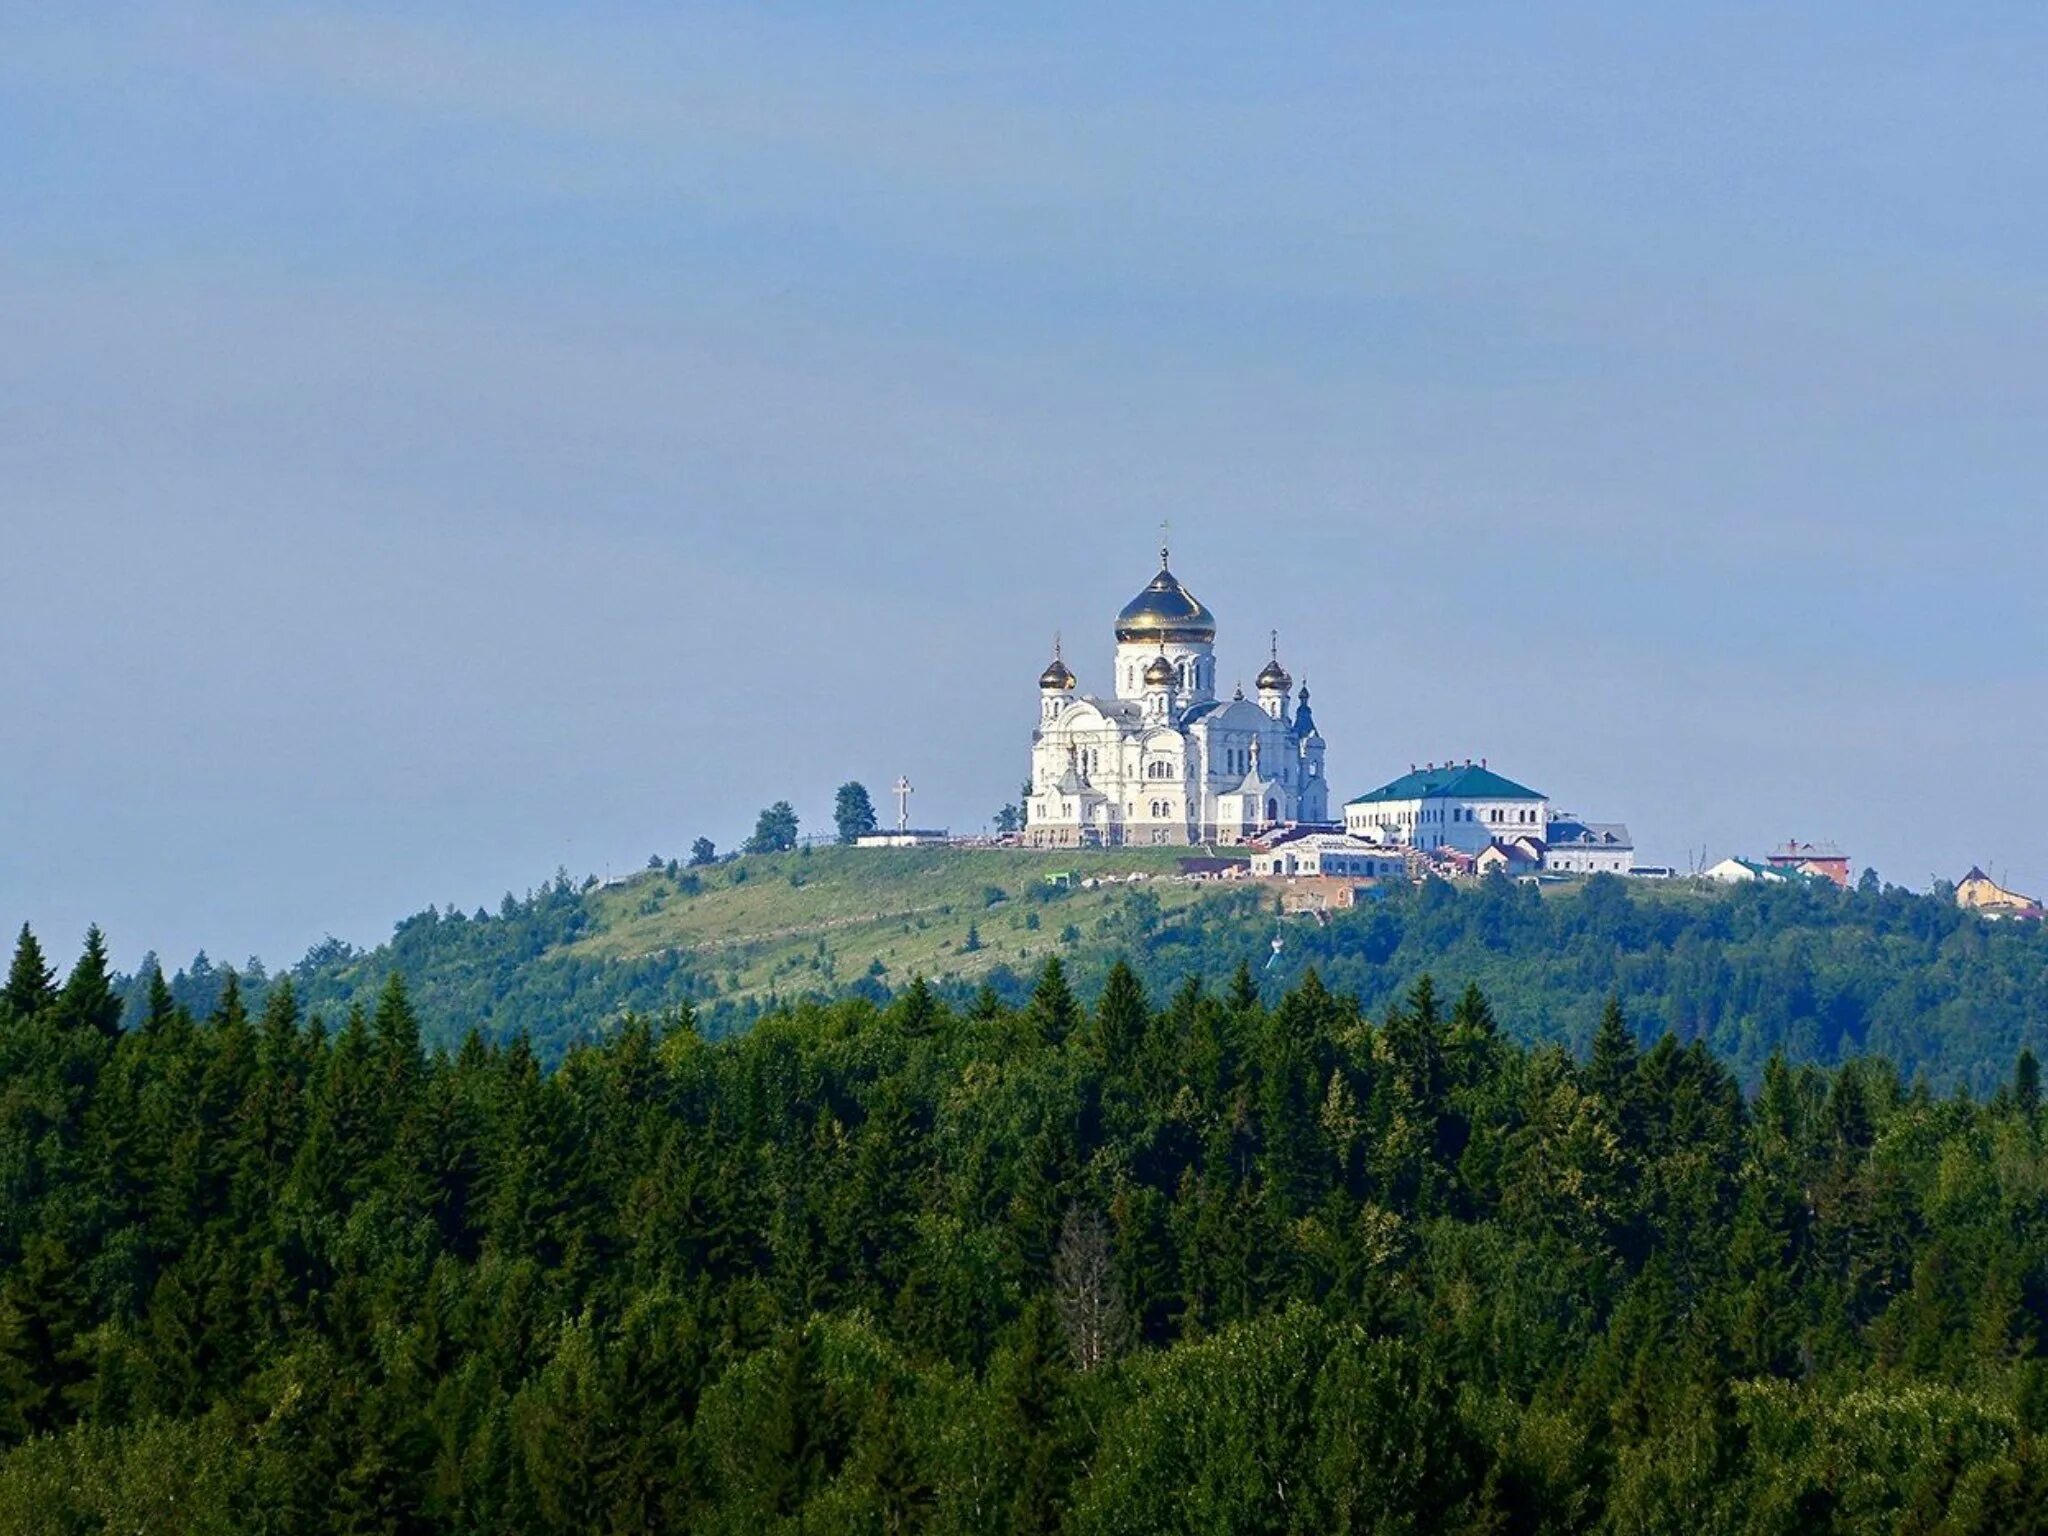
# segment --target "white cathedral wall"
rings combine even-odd
[[[1116,697],[1140,701],[1144,696],[1143,672],[1162,652],[1178,671],[1185,667],[1193,678],[1192,686],[1179,688],[1176,697],[1180,708],[1214,697],[1215,673],[1213,646],[1199,642],[1169,643],[1163,646],[1149,642],[1119,642],[1116,649],[1114,682]]]
[[[1222,804],[1249,772],[1251,743],[1259,741],[1259,770],[1273,785],[1281,820],[1321,819],[1327,815],[1327,789],[1319,775],[1312,779],[1292,731],[1286,699],[1232,700],[1184,730],[1156,723],[1132,732],[1130,721],[1071,693],[1041,700],[1040,728],[1033,755],[1032,819],[1041,836],[1029,840],[1061,844],[1077,839],[1082,826],[1135,843],[1180,843],[1237,834],[1244,818],[1241,807]],[[1193,669],[1194,689],[1174,691],[1175,709],[1213,701],[1216,675],[1213,647],[1203,642],[1165,645],[1168,660]],[[1118,699],[1143,701],[1143,670],[1162,652],[1158,644],[1118,643],[1113,682]],[[1071,764],[1079,768],[1091,793],[1079,803],[1054,791]],[[1108,803],[1098,816],[1094,794]],[[1262,805],[1254,822],[1265,821]]]

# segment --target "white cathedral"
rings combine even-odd
[[[1109,697],[1082,694],[1055,641],[1053,660],[1040,677],[1040,717],[1034,737],[1024,842],[1031,846],[1237,843],[1286,822],[1324,822],[1328,814],[1323,739],[1313,721],[1306,682],[1292,701],[1293,680],[1278,660],[1277,644],[1255,680],[1256,700],[1246,699],[1240,686],[1227,701],[1216,696],[1215,617],[1168,569],[1168,551],[1162,547],[1160,572],[1117,616],[1113,692]]]

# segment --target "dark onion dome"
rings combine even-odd
[[[1116,638],[1121,642],[1197,643],[1214,641],[1216,630],[1214,615],[1197,599],[1187,591],[1167,567],[1163,548],[1161,569],[1148,586],[1123,607],[1116,620]]]
[[[1076,677],[1064,664],[1061,637],[1056,631],[1052,661],[1040,675],[1039,685],[1042,690],[1070,691],[1076,687]]]
[[[1316,734],[1317,728],[1310,707],[1310,697],[1308,685],[1304,679],[1298,698],[1298,705],[1295,717],[1294,731],[1297,738],[1305,739]]]
[[[1177,674],[1173,666],[1163,654],[1148,664],[1143,675],[1143,680],[1147,686],[1172,686],[1177,680]]]
[[[1255,681],[1257,689],[1262,692],[1270,692],[1275,691],[1284,693],[1292,687],[1292,677],[1275,658],[1269,661],[1257,676]]]

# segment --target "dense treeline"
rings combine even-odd
[[[1286,927],[1289,964],[1315,967],[1330,987],[1357,995],[1374,1013],[1397,1000],[1426,973],[1477,981],[1519,1040],[1562,1043],[1583,1053],[1609,996],[1619,996],[1646,1040],[1669,1029],[1684,1043],[1701,1038],[1753,1091],[1774,1052],[1796,1063],[1830,1065],[1877,1054],[1943,1092],[1958,1085],[1987,1096],[2005,1079],[2021,1049],[2048,1050],[2048,932],[2039,924],[1991,921],[1957,907],[1947,887],[1925,895],[1890,886],[1841,891],[1823,881],[1691,889],[1597,876],[1560,895],[1498,878],[1460,889],[1434,881],[1335,917],[1326,928],[1292,921]],[[1141,973],[1155,988],[1197,970],[1218,953],[1252,954],[1259,939],[1240,917],[1197,909],[1175,925],[1160,923],[1148,937]]]
[[[2021,1049],[2048,1050],[2048,935],[2036,924],[1994,923],[1958,909],[1946,895],[1779,884],[1701,891],[1650,887],[1602,876],[1560,894],[1497,880],[1461,889],[1433,881],[1317,923],[1293,918],[1277,929],[1271,889],[1242,888],[1170,911],[1140,887],[1065,947],[1075,985],[1088,992],[1101,986],[1112,956],[1123,955],[1158,995],[1196,974],[1221,987],[1239,963],[1264,964],[1276,930],[1285,935],[1281,974],[1294,980],[1308,967],[1377,1014],[1429,973],[1477,980],[1518,1040],[1586,1048],[1606,997],[1619,995],[1644,1038],[1703,1039],[1752,1091],[1772,1053],[1825,1066],[1876,1053],[1942,1091],[1959,1084],[1982,1096],[1996,1089]],[[703,1033],[718,1036],[750,1025],[762,1005],[720,996],[717,979],[692,956],[675,951],[628,961],[593,958],[567,949],[593,926],[591,894],[560,875],[522,899],[507,896],[496,915],[426,911],[400,924],[391,942],[367,954],[330,940],[288,972],[303,1007],[339,1018],[353,1002],[371,1008],[388,974],[401,973],[436,1042],[453,1047],[471,1027],[502,1043],[523,1032],[545,1065],[630,1011],[654,1016],[688,1005]],[[227,974],[202,960],[171,978],[175,997],[202,1018],[216,1008]],[[862,979],[826,993],[887,1002],[910,978]],[[998,965],[988,983],[1009,1004],[1027,999],[1033,978]],[[130,1023],[147,1010],[150,966],[126,988]],[[1060,932],[1059,893],[1043,890],[1045,933]],[[242,974],[249,1007],[260,1008],[269,977]],[[867,957],[847,956],[840,973],[859,977]],[[965,987],[946,992],[961,1007],[973,997]]]
[[[682,1017],[631,1023],[545,1072],[523,1038],[428,1055],[402,985],[325,1028],[274,983],[255,1017],[230,979],[209,1018],[194,1020],[159,981],[132,1031],[96,940],[61,986],[25,934],[0,1001],[0,1520],[4,1530],[614,1532],[2016,1531],[2048,1525],[2048,1378],[2037,1350],[2048,1301],[2048,1171],[2037,1065],[2024,1054],[1995,1095],[1937,1098],[1872,1060],[1830,1072],[1769,1061],[1753,1101],[1699,1040],[1642,1046],[1611,1007],[1583,1057],[1509,1043],[1476,988],[1448,1007],[1426,980],[1374,1017],[1306,973],[1284,995],[1184,984],[1159,1006],[1124,967],[1084,1007],[1054,961],[1020,1008],[986,995],[957,1010],[917,985],[884,1009],[865,999],[797,1006],[714,1044]]]

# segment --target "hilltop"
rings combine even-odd
[[[1006,850],[821,848],[690,869],[661,866],[609,884],[558,877],[490,913],[429,909],[399,923],[390,941],[366,952],[330,940],[288,971],[306,1007],[336,1023],[352,1005],[370,1006],[389,973],[404,975],[433,1041],[453,1046],[473,1027],[499,1040],[524,1031],[544,1060],[612,1030],[627,1013],[666,1016],[688,1007],[700,1032],[714,1038],[743,1028],[776,1005],[852,996],[883,1003],[920,975],[958,1004],[987,988],[1007,1003],[1022,1000],[1047,957],[1060,956],[1080,992],[1091,995],[1120,956],[1161,996],[1191,979],[1220,989],[1242,963],[1274,994],[1312,969],[1376,1014],[1427,973],[1449,988],[1481,983],[1516,1038],[1585,1047],[1608,995],[1621,997],[1640,1035],[1703,1039],[1752,1085],[1772,1052],[1827,1065],[1877,1051],[1938,1087],[1995,1087],[2022,1045],[2048,1045],[2048,938],[2037,925],[1987,922],[1940,896],[1785,885],[1736,888],[1598,878],[1539,890],[1500,882],[1402,887],[1325,923],[1279,918],[1272,884],[1179,880],[1175,850],[1107,850],[1040,855]],[[173,992],[198,1015],[215,1007],[224,973],[190,966],[174,980]],[[253,1002],[270,978],[247,980]]]
[[[331,940],[289,971],[309,1008],[333,1015],[371,1000],[392,970],[406,976],[434,1038],[451,1044],[473,1025],[500,1037],[523,1029],[550,1059],[574,1040],[601,1033],[628,1012],[662,1015],[687,1005],[705,1034],[729,1034],[780,1002],[854,994],[884,1000],[919,974],[947,994],[965,997],[987,984],[1006,997],[1019,997],[1048,955],[1064,954],[1084,978],[1107,966],[1095,957],[1156,946],[1200,908],[1199,931],[1243,927],[1263,898],[1248,886],[1177,879],[1179,850],[1085,850],[1048,857],[997,849],[819,849],[750,856],[700,868],[656,867],[615,882],[572,882],[565,873],[490,913],[430,908],[398,923],[390,942],[367,952]],[[197,1013],[212,1008],[224,973],[204,967],[180,973],[173,990]],[[1266,947],[1250,924],[1238,948]]]

